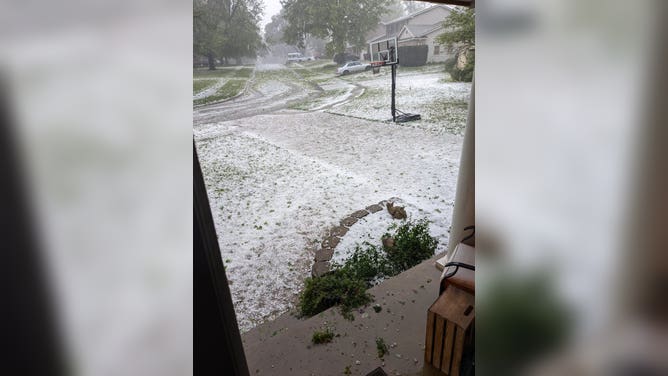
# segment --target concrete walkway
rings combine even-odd
[[[299,319],[289,312],[274,320],[256,327],[242,336],[248,364],[251,375],[343,375],[347,366],[352,375],[365,375],[377,367],[381,367],[389,375],[422,375],[427,308],[437,299],[440,273],[434,265],[435,260],[443,256],[440,254],[399,275],[387,280],[368,291],[375,296],[375,302],[368,306],[354,312],[355,321],[347,321],[341,315],[337,306],[308,319]],[[312,345],[311,340],[313,333],[328,326],[337,336],[330,344]],[[377,358],[376,337],[383,338],[389,349],[383,360]],[[372,309],[373,304],[379,304],[383,309],[377,313]],[[266,297],[269,303],[272,297]]]

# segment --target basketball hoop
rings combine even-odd
[[[404,122],[418,120],[421,118],[419,114],[404,113],[396,109],[395,99],[396,91],[396,72],[399,61],[398,57],[399,53],[397,41],[396,37],[382,40],[378,40],[370,43],[369,48],[370,55],[372,61],[370,64],[373,69],[374,74],[379,73],[381,66],[390,66],[392,82],[391,91],[391,104],[390,108],[393,122]]]

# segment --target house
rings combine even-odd
[[[443,22],[455,8],[450,5],[435,5],[407,15],[384,23],[379,23],[378,27],[373,31],[374,35],[367,40],[367,44],[390,38],[396,37],[399,47],[405,46],[428,45],[428,52],[427,63],[443,62],[454,55],[447,51],[447,47],[443,46],[436,42],[436,37],[444,31]]]
[[[454,53],[448,50],[447,46],[443,46],[435,40],[444,30],[441,22],[435,25],[404,25],[397,38],[399,47],[404,46],[423,45],[427,45],[428,47],[427,63],[445,62],[449,58],[454,56]]]

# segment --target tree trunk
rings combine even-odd
[[[208,69],[210,70],[214,70],[216,69],[214,56],[212,55],[214,54],[210,53],[207,55],[208,63]]]

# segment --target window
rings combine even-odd
[[[440,45],[436,44],[434,46],[434,55],[436,55],[440,54]]]

